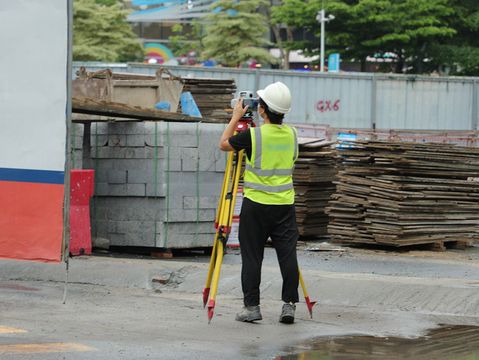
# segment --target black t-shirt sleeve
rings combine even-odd
[[[239,133],[229,138],[229,144],[237,151],[243,150],[244,149],[249,159],[250,157],[251,159],[251,151],[252,145],[251,140],[250,129],[247,129],[247,130]]]

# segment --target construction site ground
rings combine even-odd
[[[441,252],[414,250],[406,252],[340,247],[311,242],[301,244],[298,254],[301,268],[311,297],[320,300],[310,320],[303,298],[297,306],[295,325],[285,325],[278,322],[280,310],[281,277],[273,248],[267,248],[263,265],[261,310],[264,319],[256,324],[239,323],[234,320],[235,314],[242,306],[240,279],[241,260],[238,249],[230,249],[224,259],[213,321],[208,325],[206,310],[202,307],[202,295],[209,257],[200,253],[188,253],[169,259],[154,259],[143,256],[107,253],[71,258],[66,303],[62,304],[66,266],[8,260],[0,260],[0,358],[5,359],[230,359],[291,359],[305,349],[305,342],[324,337],[354,335],[369,335],[383,337],[416,338],[443,324],[479,326],[479,247]]]

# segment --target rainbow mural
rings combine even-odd
[[[166,46],[162,44],[158,43],[145,43],[144,46],[145,58],[145,62],[155,62],[159,64],[163,64],[169,60],[174,58],[172,51]]]

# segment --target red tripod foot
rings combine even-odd
[[[308,296],[306,297],[305,298],[306,304],[309,312],[310,314],[311,320],[313,317],[313,311],[312,313],[313,307],[316,303],[316,301],[310,301],[309,296]]]
[[[214,313],[215,301],[211,299],[208,304],[208,323],[210,323]]]
[[[203,293],[203,306],[205,307],[207,303],[210,291],[210,288],[204,288]]]

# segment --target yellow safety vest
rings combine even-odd
[[[246,160],[244,179],[244,196],[251,200],[262,204],[277,205],[285,205],[294,204],[295,191],[294,193],[292,174],[293,176],[294,163],[298,156],[298,146],[296,129],[283,124],[282,125],[272,124],[265,124],[260,127],[251,128],[250,132],[252,145],[251,158]]]

